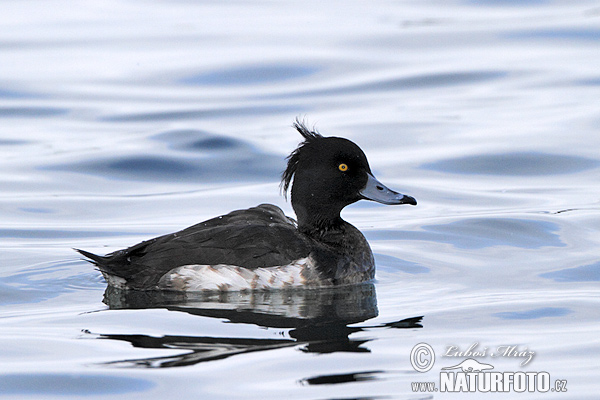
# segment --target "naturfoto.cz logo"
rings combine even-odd
[[[524,366],[533,360],[535,352],[525,349],[519,349],[517,345],[504,346],[498,346],[491,352],[487,347],[479,349],[479,343],[474,343],[463,352],[458,346],[448,346],[441,357],[466,358],[455,365],[441,368],[438,382],[412,382],[412,392],[419,392],[513,392],[519,393],[528,392],[567,392],[567,381],[559,379],[552,380],[550,374],[545,371],[532,372],[516,371],[495,371],[492,363],[484,363],[474,359],[487,357],[492,358],[517,358],[522,360],[519,365]],[[412,348],[410,355],[410,361],[415,371],[423,373],[430,371],[434,365],[436,357],[433,347],[426,343],[419,343]]]

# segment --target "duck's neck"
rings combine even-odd
[[[311,208],[311,212],[308,212],[306,208],[300,205],[292,205],[296,214],[298,223],[298,229],[302,232],[311,235],[321,235],[326,232],[339,230],[343,226],[347,224],[340,216],[340,210],[332,209],[317,209]]]

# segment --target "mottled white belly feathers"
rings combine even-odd
[[[221,264],[217,265],[185,265],[172,269],[161,278],[158,284],[158,289],[165,290],[188,291],[236,291],[270,289],[328,285],[320,277],[318,272],[315,268],[314,260],[310,257],[306,257],[297,260],[287,265],[262,268],[249,269],[238,266]]]

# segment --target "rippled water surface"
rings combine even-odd
[[[470,348],[487,354],[473,357],[499,371],[548,372],[552,379],[566,380],[567,392],[527,392],[527,398],[596,399],[599,391],[600,323],[600,7],[596,1],[569,1],[267,2],[31,1],[3,2],[0,25],[0,398],[11,398],[170,398],[175,393],[196,398],[415,399],[452,397],[445,392],[413,392],[412,382],[439,382],[442,367],[455,366],[470,355],[449,355]],[[352,288],[247,294],[145,295],[108,290],[100,274],[71,248],[107,253],[233,210],[270,201],[292,214],[291,207],[279,193],[278,180],[286,158],[300,140],[290,123],[299,116],[326,135],[345,136],[364,148],[376,176],[387,185],[418,198],[418,207],[390,207],[364,202],[348,207],[342,215],[365,233],[377,258],[377,282]],[[419,343],[428,343],[437,355],[431,371],[417,373],[410,362],[411,350]],[[503,345],[536,355],[527,363],[514,351],[496,358]],[[499,397],[480,392],[472,398]]]

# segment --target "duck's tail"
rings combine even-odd
[[[127,282],[127,278],[120,276],[123,273],[118,273],[118,268],[116,271],[113,261],[114,254],[110,254],[105,256],[101,256],[84,250],[74,248],[74,250],[87,258],[87,261],[97,266],[98,269],[102,274],[109,285],[121,289],[130,289]]]
[[[88,259],[87,261],[92,263],[98,266],[104,265],[106,262],[107,257],[97,255],[93,253],[83,250],[74,248],[73,250],[74,250],[78,252]]]

